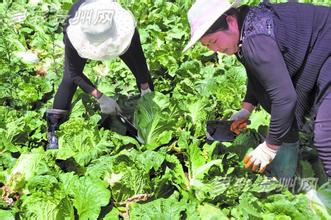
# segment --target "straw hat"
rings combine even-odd
[[[120,4],[111,0],[86,0],[79,8],[73,18],[69,19],[69,25],[67,29],[67,34],[70,41],[81,57],[94,60],[107,60],[125,53],[129,47],[135,31],[136,23],[134,17],[131,12],[122,8]]]
[[[240,6],[240,0],[236,0],[232,3],[228,0],[197,0],[192,6],[188,12],[188,19],[191,30],[191,37],[188,43],[185,47],[183,51],[184,52],[194,45],[206,32],[214,23],[218,18],[231,8],[236,8]]]

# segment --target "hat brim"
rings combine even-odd
[[[231,4],[228,8],[224,8],[214,17],[207,22],[196,31],[195,31],[193,35],[185,47],[182,52],[184,53],[185,52],[193,46],[196,42],[200,40],[200,39],[208,30],[220,16],[222,16],[225,12],[231,8],[236,8],[240,6],[240,0],[236,0],[235,2]]]

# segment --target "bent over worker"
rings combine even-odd
[[[83,70],[88,58],[89,60],[107,60],[119,56],[129,68],[135,76],[138,87],[142,95],[153,90],[153,85],[142,48],[134,17],[131,12],[121,7],[118,2],[107,0],[78,0],[72,7],[64,26],[64,38],[65,50],[64,73],[63,78],[55,96],[54,101],[53,108],[46,111],[46,117],[48,124],[48,149],[58,149],[58,143],[56,135],[56,131],[59,127],[67,118],[70,108],[73,96],[78,86],[85,92],[96,98],[100,106],[101,112],[107,114],[116,114],[120,109],[116,101],[99,91],[93,83],[84,75]]]
[[[263,173],[267,166],[271,167],[274,176],[289,178],[294,176],[298,158],[298,130],[303,127],[306,117],[312,115],[314,119],[314,145],[323,164],[326,174],[331,178],[331,119],[328,114],[331,104],[331,8],[297,3],[270,4],[262,3],[258,7],[240,6],[238,0],[232,4],[226,0],[197,0],[189,11],[188,16],[191,32],[191,38],[184,50],[189,48],[199,41],[211,50],[229,55],[236,55],[240,62],[245,66],[248,79],[246,96],[243,101],[242,109],[232,116],[232,120],[247,120],[254,108],[259,104],[271,114],[269,132],[264,142],[255,149],[244,158],[245,167]]]

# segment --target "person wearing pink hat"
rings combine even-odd
[[[141,45],[139,34],[136,27],[136,22],[131,12],[125,9],[118,3],[112,0],[79,0],[73,5],[65,22],[64,27],[64,38],[65,50],[64,73],[63,78],[54,99],[53,108],[46,111],[45,115],[48,126],[48,144],[47,149],[58,149],[58,143],[56,131],[63,122],[67,120],[70,107],[73,96],[78,86],[85,92],[93,96],[98,100],[100,107],[102,113],[114,115],[122,111],[114,99],[100,92],[92,82],[84,75],[83,70],[88,59],[101,61],[111,59],[115,57],[120,57],[134,74],[137,84],[142,96],[147,93],[153,91],[153,83],[147,66],[146,61]]]
[[[199,41],[210,50],[236,56],[246,69],[248,79],[246,95],[243,101],[241,110],[232,115],[231,120],[247,120],[256,106],[260,105],[272,115],[266,140],[244,157],[244,167],[263,173],[267,167],[273,176],[281,178],[292,178],[295,174],[299,154],[298,131],[303,128],[308,116],[314,119],[314,145],[323,164],[326,175],[331,178],[331,120],[328,114],[331,104],[331,9],[327,7],[315,6],[310,4],[292,3],[274,4],[262,3],[255,7],[244,5],[240,6],[238,1],[231,3],[227,0],[197,0],[190,9],[188,13],[188,18],[191,31],[191,38],[186,46],[184,52]]]

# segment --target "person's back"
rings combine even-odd
[[[315,49],[323,48],[323,45],[327,46],[331,44],[323,39],[325,32],[331,32],[331,12],[330,8],[308,4],[296,3],[284,3],[282,4],[277,4],[271,5],[274,12],[275,31],[276,40],[283,55],[290,74],[292,76],[299,72],[304,65],[307,58],[312,50]],[[326,58],[325,56],[323,61],[321,56],[316,62],[322,64]],[[319,54],[330,54],[331,51],[320,51]]]
[[[303,127],[304,117],[311,113],[314,102],[310,97],[315,95],[316,83],[319,78],[319,73],[322,66],[331,54],[331,9],[323,6],[315,6],[311,4],[293,3],[285,3],[281,4],[272,4],[271,7],[273,14],[275,29],[275,39],[282,54],[289,73],[291,77],[298,96],[298,101],[296,110],[296,114],[299,127]],[[315,96],[319,99],[320,93]]]

